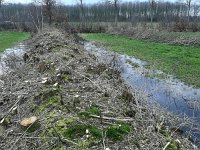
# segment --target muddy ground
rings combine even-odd
[[[87,54],[75,36],[58,29],[52,28],[46,29],[42,32],[34,36],[27,43],[27,49],[23,59],[23,64],[19,67],[1,76],[0,77],[0,149],[5,150],[10,149],[14,150],[18,149],[31,150],[56,149],[54,150],[71,149],[89,149],[132,150],[132,149],[155,150],[163,149],[176,150],[180,149],[185,150],[194,149],[195,146],[186,138],[181,135],[182,131],[177,128],[183,124],[182,120],[156,106],[149,106],[146,100],[146,96],[126,86],[120,77],[120,73],[112,68],[108,65],[98,63],[93,55]],[[33,116],[37,116],[37,121],[33,124],[23,128],[20,124],[21,120]]]

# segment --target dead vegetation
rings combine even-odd
[[[172,115],[161,110],[155,106],[149,106],[144,95],[127,87],[121,80],[118,72],[110,67],[99,63],[83,50],[83,46],[77,43],[73,35],[61,31],[57,29],[46,29],[45,31],[34,36],[28,43],[29,50],[27,50],[24,56],[25,63],[20,69],[12,71],[0,76],[0,145],[0,149],[53,149],[57,150],[66,149],[112,149],[159,149],[167,149],[171,150],[186,149],[194,149],[193,144],[186,138],[180,135],[177,131],[182,124],[182,120],[172,116]],[[20,123],[26,118],[29,121],[31,117],[37,118],[37,122],[41,125],[35,127],[34,130],[29,130],[33,124],[28,122],[28,126],[25,130],[20,127]],[[170,127],[175,127],[176,129],[172,131]]]
[[[164,43],[179,45],[200,45],[200,41],[199,37],[190,37],[182,36],[174,34],[170,34],[171,33],[176,32],[183,32],[187,33],[186,30],[186,29],[181,29],[186,27],[179,22],[172,24],[168,27],[170,31],[166,30],[166,28],[162,27],[158,27],[162,25],[154,25],[157,26],[153,28],[149,28],[148,25],[144,25],[146,24],[139,26],[140,25],[134,26],[130,26],[124,25],[116,27],[110,27],[105,31],[110,34],[123,35],[127,36],[131,38],[137,39],[154,41]],[[191,26],[195,25],[193,24],[189,25]],[[165,33],[169,33],[169,34],[167,34]],[[179,29],[180,31],[178,31]],[[180,30],[184,30],[182,31]]]

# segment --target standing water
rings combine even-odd
[[[96,56],[99,62],[106,63],[110,64],[111,62],[115,62],[118,70],[121,72],[121,75],[128,85],[138,90],[146,92],[149,96],[149,100],[154,100],[169,111],[179,115],[183,117],[191,119],[191,125],[182,127],[182,131],[183,129],[200,148],[200,135],[199,131],[200,127],[200,89],[196,89],[188,86],[178,80],[172,77],[174,76],[166,75],[167,78],[163,79],[157,78],[160,76],[165,74],[162,71],[146,69],[147,63],[136,58],[125,55],[117,54],[113,52],[108,51],[104,48],[100,47],[97,47],[94,43],[90,42],[84,42],[84,46],[87,52]]]
[[[23,61],[22,60],[22,56],[24,53],[25,46],[22,44],[18,44],[18,45],[12,48],[10,48],[6,49],[3,53],[0,53],[0,75],[1,75],[6,72],[17,68],[22,65]]]

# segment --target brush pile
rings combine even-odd
[[[95,57],[85,52],[82,45],[78,43],[76,37],[58,29],[51,28],[39,33],[27,42],[27,50],[23,56],[24,64],[19,68],[1,76],[0,77],[0,149],[23,150],[34,150],[53,149],[57,150],[68,149],[92,149],[96,150],[109,149],[113,150],[118,149],[128,150],[133,149],[152,149],[156,150],[163,149],[186,149],[184,150],[193,149],[193,145],[188,139],[181,136],[178,128],[169,128],[169,126],[179,127],[181,123],[181,119],[176,118],[154,106],[149,106],[144,95],[127,87],[120,78],[120,73],[109,66],[97,62]],[[25,124],[26,128],[21,126]]]

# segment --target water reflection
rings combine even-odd
[[[23,63],[22,56],[24,52],[25,46],[22,44],[18,44],[18,45],[12,48],[9,48],[4,51],[6,52],[1,53],[0,56],[0,75],[1,75],[9,71],[19,68]]]
[[[187,133],[187,131],[191,133],[192,139],[199,143],[200,139],[200,135],[199,131],[200,121],[200,89],[196,89],[186,85],[182,82],[178,80],[173,78],[173,76],[169,75],[165,75],[162,71],[154,70],[149,69],[147,62],[142,61],[138,59],[125,55],[117,54],[113,52],[108,51],[104,48],[95,46],[95,44],[91,42],[85,42],[84,45],[85,49],[91,54],[95,55],[97,57],[98,61],[104,63],[111,64],[120,71],[123,78],[127,83],[129,85],[135,89],[143,91],[149,94],[149,101],[155,101],[159,103],[163,107],[170,111],[179,115],[183,117],[192,119],[193,121],[197,123],[198,129],[194,128],[192,123],[188,126],[183,128]]]

